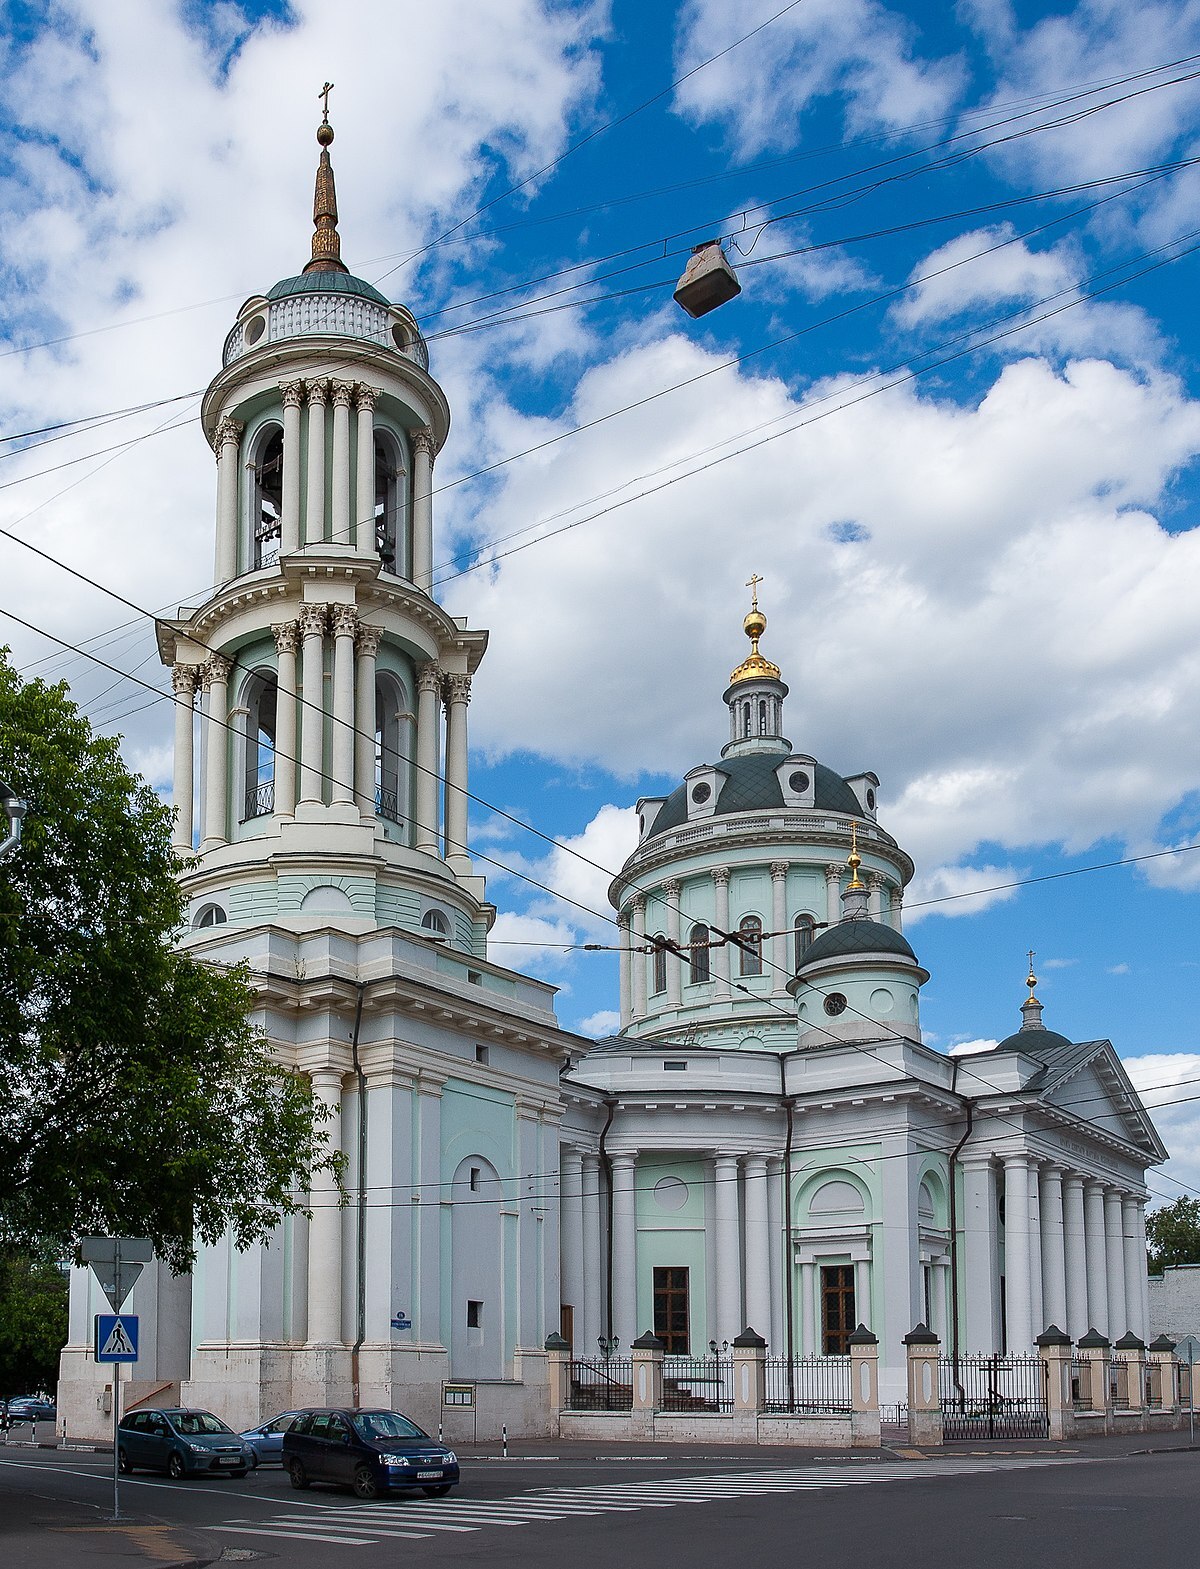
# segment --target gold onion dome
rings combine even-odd
[[[757,583],[762,580],[754,577],[747,586],[752,586],[752,607],[745,617],[743,623],[743,630],[751,642],[751,653],[730,675],[730,685],[753,679],[766,679],[781,680],[780,668],[760,654],[758,645],[767,625],[767,618],[759,609],[757,601]]]

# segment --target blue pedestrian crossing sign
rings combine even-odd
[[[137,1315],[127,1314],[118,1315],[96,1314],[95,1321],[94,1355],[97,1363],[132,1363],[138,1361],[138,1339],[139,1321]]]

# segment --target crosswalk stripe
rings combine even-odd
[[[246,1527],[229,1524],[202,1527],[209,1530],[296,1540],[300,1535],[306,1540],[315,1540],[346,1545],[373,1545],[373,1539],[307,1531],[302,1533],[280,1529],[271,1529],[264,1527]]]

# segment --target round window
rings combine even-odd
[[[807,791],[810,785],[810,777],[806,772],[796,771],[789,776],[788,783],[789,789],[795,793],[802,794]]]
[[[391,335],[396,348],[403,353],[407,353],[411,346],[409,336],[403,327],[398,324],[392,327]]]
[[[244,331],[245,342],[249,346],[255,345],[264,335],[266,328],[266,319],[261,315],[257,315],[247,322]]]
[[[694,803],[699,805],[708,801],[712,793],[710,784],[704,782],[695,784],[691,791],[691,798]]]
[[[837,1016],[844,1012],[847,1006],[847,999],[843,994],[835,992],[827,995],[824,1000],[824,1011],[831,1016]]]
[[[869,788],[866,793],[866,801],[869,810],[875,810],[876,798],[874,790]]]

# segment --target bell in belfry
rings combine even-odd
[[[674,300],[692,317],[697,319],[741,293],[741,287],[734,270],[725,255],[719,241],[712,240],[694,248],[683,274],[674,292]]]

